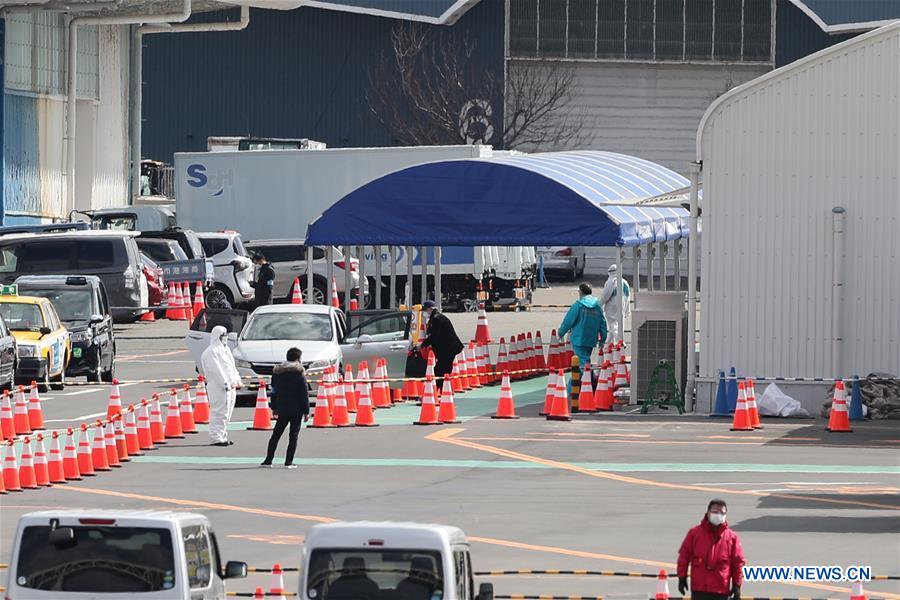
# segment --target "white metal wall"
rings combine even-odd
[[[639,157],[655,162],[682,174],[687,174],[687,166],[694,158],[696,131],[705,110],[720,95],[735,87],[771,70],[765,65],[627,63],[595,61],[564,62],[575,70],[575,92],[571,105],[573,114],[582,116],[585,141],[578,147],[618,152]],[[509,69],[527,67],[531,61],[511,60]],[[568,148],[541,146],[540,151],[564,150]]]
[[[797,377],[831,377],[882,371],[900,374],[900,179],[900,27],[900,23],[859,37],[774,72],[731,93],[709,111],[697,137],[703,161],[703,214],[700,377],[715,377],[718,369],[736,366],[740,374]],[[846,207],[844,270],[843,351],[844,373],[836,373],[831,353],[832,267],[832,207]]]

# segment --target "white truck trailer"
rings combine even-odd
[[[442,160],[491,157],[495,154],[490,146],[453,146],[284,150],[224,151],[175,154],[176,213],[179,226],[200,231],[239,230],[245,240],[264,238],[304,239],[308,225],[324,211],[351,191],[384,175],[413,165]],[[479,295],[490,303],[505,304],[527,301],[534,273],[534,247],[485,248],[444,248],[441,259],[441,290],[445,304],[471,309]],[[391,255],[384,246],[379,253],[368,246],[362,253],[366,258],[365,274],[370,280],[369,290],[375,290],[376,257],[380,257],[384,299],[388,296]],[[405,249],[395,248],[393,254],[397,278],[396,285],[400,298],[406,288],[407,262]],[[421,301],[420,251],[413,249],[413,301]],[[434,290],[432,257],[427,282],[428,290]],[[356,248],[351,252],[361,258]]]

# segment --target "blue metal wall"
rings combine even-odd
[[[143,156],[171,162],[174,151],[205,151],[208,136],[244,135],[314,139],[326,142],[329,147],[389,146],[399,144],[371,113],[366,98],[370,78],[382,54],[390,52],[390,32],[398,20],[302,7],[291,12],[253,9],[250,26],[243,32],[146,35],[144,55]],[[502,77],[504,58],[504,0],[484,0],[467,12],[451,29],[475,44],[475,61]]]
[[[851,38],[858,34],[845,34],[831,35],[825,32],[809,17],[800,9],[788,0],[777,0],[776,11],[776,26],[775,67],[777,68],[833,45]]]

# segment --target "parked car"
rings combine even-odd
[[[129,231],[160,230],[175,227],[176,219],[174,212],[168,208],[164,207],[134,205],[126,207],[108,208],[89,211],[85,213],[91,217],[91,224],[94,229],[107,230],[125,230]]]
[[[116,345],[113,328],[113,322],[105,289],[99,278],[95,276],[24,276],[16,279],[19,294],[45,298],[50,301],[69,333],[71,344],[71,357],[66,372],[66,377],[86,376],[89,381],[112,382],[115,376]]]
[[[79,231],[65,233],[43,234],[23,234],[0,237],[0,283],[9,284],[22,275],[95,275],[99,277],[108,293],[112,314],[116,322],[132,321],[143,312],[140,307],[148,306],[148,292],[141,266],[140,254],[132,232],[98,231]]]
[[[5,286],[0,297],[0,314],[12,334],[16,338],[17,358],[16,382],[26,384],[34,380],[38,382],[40,391],[47,391],[48,387],[58,390],[64,389],[65,381],[65,372],[71,356],[71,345],[69,333],[62,324],[51,302],[45,298],[19,295],[16,286]]]
[[[188,259],[202,259],[207,258],[204,252],[197,233],[193,231],[175,227],[163,230],[141,231],[138,239],[158,239],[173,240],[177,242],[184,252]]]
[[[188,260],[187,255],[176,240],[146,238],[138,237],[136,240],[139,250],[157,263],[162,262],[181,261]]]
[[[299,277],[302,285],[302,292],[305,302],[309,302],[306,283],[307,255],[308,249],[301,240],[274,239],[246,241],[245,246],[250,254],[261,253],[272,263],[276,275],[273,296],[276,302],[290,302],[292,293],[291,287],[295,279]],[[313,246],[313,279],[315,304],[325,304],[327,291],[327,269],[325,248]],[[342,302],[345,290],[345,267],[347,263],[341,250],[335,247],[333,251],[335,288]],[[352,297],[358,293],[360,282],[358,260],[351,257],[350,262]],[[364,285],[364,296],[368,298],[368,281]]]
[[[238,370],[242,377],[268,376],[272,374],[274,366],[284,361],[287,350],[294,345],[303,351],[302,361],[309,374],[315,377],[330,367],[342,367],[345,362],[356,367],[361,360],[369,361],[370,369],[374,368],[375,359],[384,358],[387,362],[388,377],[401,379],[405,374],[410,335],[411,312],[390,310],[368,311],[351,311],[349,325],[342,311],[326,305],[266,305],[256,309],[252,314],[239,310],[209,309],[200,313],[191,325],[186,337],[186,344],[198,366],[202,353],[209,344],[209,333],[215,325],[223,325],[230,334],[230,343]]]
[[[17,344],[15,338],[11,333],[1,315],[0,317],[0,389],[4,390],[11,391],[15,383],[17,364]]]
[[[586,255],[584,247],[544,246],[537,246],[538,265],[543,257],[543,268],[546,273],[560,273],[568,277],[573,281],[583,277],[585,268]]]
[[[183,512],[79,509],[25,513],[19,520],[12,546],[5,596],[8,600],[57,600],[95,598],[107,600],[129,600],[137,597],[172,600],[222,600],[226,599],[225,580],[246,577],[247,565],[242,562],[230,561],[223,565],[216,537],[209,520],[201,514]]]
[[[149,306],[154,307],[160,306],[166,303],[168,299],[168,291],[165,282],[163,271],[155,261],[142,252],[141,257],[143,272],[147,281]]]
[[[207,293],[211,306],[226,306],[237,307],[245,304],[253,299],[254,293],[251,283],[254,277],[253,263],[248,256],[238,232],[228,231],[226,232],[203,232],[197,234],[207,257],[213,261],[215,276],[214,289]]]
[[[326,600],[341,600],[351,598],[429,599],[440,598],[446,600],[494,600],[493,584],[481,583],[476,592],[469,543],[464,533],[456,527],[430,524],[386,522],[345,522],[313,525],[307,533],[301,559],[299,597]]]

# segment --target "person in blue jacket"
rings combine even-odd
[[[581,369],[588,364],[594,347],[607,338],[607,324],[599,300],[592,295],[592,287],[586,283],[580,283],[579,288],[580,297],[569,309],[558,330],[559,339],[563,339],[566,333],[571,332],[570,339],[574,352],[579,357]]]

